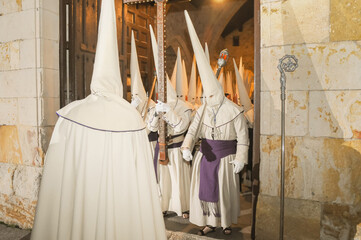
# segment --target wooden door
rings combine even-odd
[[[90,94],[90,85],[93,69],[97,39],[98,25],[100,14],[101,0],[60,0],[60,89],[61,107],[72,101],[82,99]],[[149,24],[154,22],[155,12],[151,4],[146,4],[140,7],[124,5],[121,0],[115,0],[116,18],[118,41],[119,61],[122,80],[124,88],[124,97],[129,96],[126,91],[130,91],[128,77],[129,79],[130,47],[130,29],[136,30],[137,47],[139,61],[142,77],[145,83],[146,91],[153,75],[152,71],[153,65],[149,31]]]

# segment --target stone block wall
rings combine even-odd
[[[360,236],[361,210],[361,60],[361,2],[356,0],[286,0],[261,0],[261,125],[261,139],[260,194],[257,212],[256,235],[257,239],[278,239],[279,216],[280,156],[280,128],[281,107],[279,73],[277,67],[279,59],[287,53],[297,56],[299,66],[294,73],[287,73],[286,127],[285,216],[285,239],[352,239]]]
[[[0,0],[0,126],[0,221],[9,224],[13,224],[25,228],[31,228],[32,226],[41,176],[44,156],[55,122],[57,118],[55,112],[59,107],[59,59],[58,55],[59,23],[59,2],[55,0]]]

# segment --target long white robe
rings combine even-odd
[[[175,212],[180,216],[184,212],[189,211],[189,205],[191,174],[190,163],[184,160],[179,147],[176,148],[168,149],[168,154],[169,162],[166,166],[158,163],[157,170],[158,176],[158,182],[161,193],[161,205],[162,211],[171,211]],[[167,125],[168,135],[173,136],[182,134],[187,131],[191,117],[191,110],[186,103],[178,99],[174,109],[163,115]],[[153,117],[148,120],[148,128],[152,131],[158,131],[159,123],[159,117],[153,114]]]
[[[33,231],[30,239],[37,240],[83,240],[149,239],[166,239],[164,223],[161,212],[156,182],[146,130],[142,129],[123,132],[116,132],[97,130],[89,128],[69,120],[59,117],[47,152]],[[127,113],[130,119],[134,115]]]
[[[201,202],[199,198],[200,174],[200,165],[203,154],[199,151],[194,158],[190,194],[190,222],[200,226],[210,225],[216,227],[220,226],[224,228],[228,227],[233,223],[237,223],[237,219],[240,213],[240,204],[239,179],[238,174],[235,174],[233,164],[229,163],[237,156],[242,159],[247,163],[248,135],[247,123],[242,112],[244,110],[229,100],[225,98],[224,102],[218,112],[216,120],[215,136],[214,140],[237,140],[237,153],[232,155],[227,156],[221,159],[219,166],[218,176],[219,194],[218,208],[222,217],[215,217],[212,213],[208,216],[204,216],[202,211]],[[199,138],[212,139],[213,114],[210,108],[206,108],[200,133]],[[204,105],[199,108],[195,117],[188,131],[186,138],[182,147],[189,147],[195,139],[198,124],[200,120]]]

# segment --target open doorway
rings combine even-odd
[[[190,1],[176,0],[170,0],[166,10],[166,71],[170,77],[176,60],[177,47],[180,47],[183,58],[186,64],[187,75],[190,75],[193,52],[186,26],[183,11],[187,9],[190,13],[197,32],[202,43],[207,43],[209,48],[211,65],[215,66],[220,50],[228,48],[230,55],[230,60],[223,72],[231,72],[233,80],[233,89],[235,89],[235,78],[233,64],[233,57],[239,68],[241,56],[243,67],[255,76],[247,79],[249,95],[254,103],[255,120],[252,134],[250,134],[251,142],[250,155],[248,170],[241,174],[243,183],[240,193],[241,205],[241,216],[234,232],[228,239],[249,239],[254,236],[255,214],[259,185],[259,125],[260,61],[260,45],[259,0],[194,0]],[[100,0],[88,0],[70,1],[60,0],[60,85],[61,107],[74,100],[82,99],[90,93],[90,84],[97,37],[97,23],[100,10]],[[137,45],[142,50],[139,50],[142,77],[145,89],[149,91],[153,77],[154,64],[150,45],[149,24],[155,25],[156,11],[153,3],[129,6],[124,4],[120,0],[116,0],[118,36],[119,58],[124,88],[124,95],[130,100],[129,62],[130,50],[130,31],[135,29]],[[193,233],[197,233],[198,227],[190,225],[186,220],[175,218],[168,218],[167,227],[171,230]],[[220,232],[209,237],[225,237]],[[232,99],[237,102],[237,93],[233,93]]]
[[[224,236],[220,230],[207,236],[212,238],[231,239],[250,239],[255,237],[255,224],[256,208],[259,185],[259,121],[260,63],[260,39],[259,34],[260,28],[259,17],[259,0],[193,0],[189,2],[180,2],[168,5],[167,10],[166,33],[166,71],[171,77],[176,60],[178,47],[186,64],[188,79],[191,73],[191,67],[193,55],[193,51],[185,23],[183,10],[187,10],[191,17],[201,43],[208,44],[211,66],[215,67],[221,50],[227,48],[229,52],[230,59],[223,71],[225,76],[229,75],[232,86],[224,86],[225,92],[235,103],[239,103],[233,61],[234,57],[238,68],[243,67],[245,85],[250,98],[254,105],[255,119],[253,127],[249,129],[250,144],[248,165],[240,175],[242,183],[240,191],[241,213],[237,224],[233,226],[234,231],[231,236]],[[185,220],[171,214],[166,220],[166,225],[169,230],[196,234],[200,227],[190,224]]]

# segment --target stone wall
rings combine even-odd
[[[278,61],[284,54],[294,54],[298,59],[299,66],[294,73],[287,73],[286,127],[285,216],[285,239],[353,239],[356,233],[360,237],[361,209],[361,31],[361,2],[356,0],[286,0],[261,0],[261,7],[261,125],[261,159],[260,174],[261,180],[259,202],[257,209],[256,239],[277,239],[279,223],[280,147],[280,123],[281,109]]]
[[[187,68],[188,75],[190,75],[191,68],[191,64],[193,57],[193,49],[189,37],[184,15],[184,10],[188,10],[198,36],[203,46],[206,41],[208,45],[210,53],[211,62],[212,66],[215,66],[219,55],[220,50],[222,50],[223,45],[219,46],[219,40],[224,41],[221,35],[223,31],[231,19],[233,17],[246,1],[247,0],[233,0],[231,1],[223,1],[219,2],[215,1],[204,1],[203,5],[196,7],[188,2],[182,2],[175,4],[170,4],[167,12],[166,31],[166,44],[168,48],[172,48],[173,51],[168,50],[166,57],[166,70],[170,77],[171,76],[176,58],[177,48],[180,47],[182,56],[185,60]]]
[[[59,67],[58,46],[59,18],[58,14],[59,2],[54,0],[0,0],[0,126],[0,222],[17,225],[23,228],[31,228],[33,221],[42,170],[44,155],[55,122],[57,118],[55,112],[59,107]]]
[[[219,53],[222,49],[227,48],[230,54],[230,59],[231,61],[227,64],[226,69],[229,70],[234,71],[233,62],[233,58],[235,58],[238,68],[240,57],[244,58],[243,59],[243,63],[245,66],[245,68],[251,70],[253,73],[254,69],[254,19],[252,18],[243,24],[242,32],[237,29],[235,30],[224,38],[220,38],[217,43],[215,50],[215,54]],[[233,46],[233,37],[239,37],[239,46]],[[215,62],[217,54],[213,60]]]

